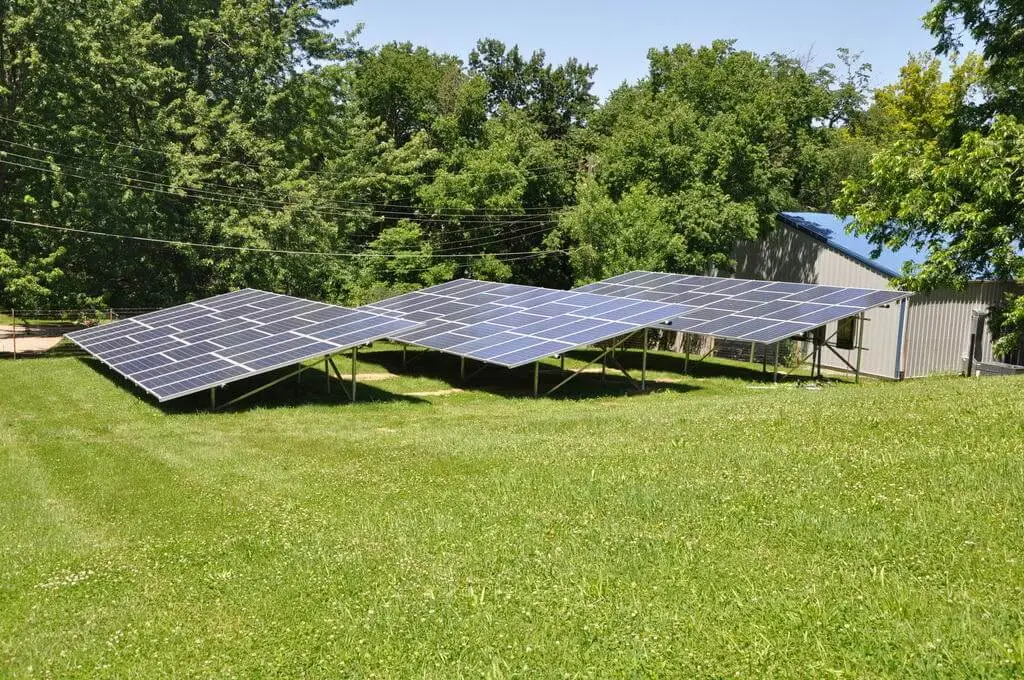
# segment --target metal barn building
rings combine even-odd
[[[992,349],[993,338],[984,320],[991,308],[1000,304],[1008,284],[989,281],[973,281],[962,291],[941,291],[916,295],[901,304],[871,310],[864,321],[861,369],[864,373],[887,378],[920,377],[938,373],[960,373],[966,370],[969,354],[972,366],[983,366],[1004,358],[1021,364],[1021,357],[994,357]],[[845,286],[888,288],[905,260],[920,261],[921,255],[912,249],[884,252],[877,258],[871,258],[872,246],[865,239],[845,233],[846,221],[826,213],[781,213],[775,230],[762,240],[740,243],[734,252],[737,277]],[[857,319],[829,324],[825,332],[834,351],[852,364],[856,359]],[[845,371],[844,363],[831,352],[825,352],[821,363],[826,367]]]

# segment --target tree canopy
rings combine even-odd
[[[1024,71],[1019,49],[1024,22],[1017,2],[997,0],[939,0],[924,19],[938,39],[937,53],[951,57],[949,77],[943,76],[943,64],[935,55],[915,55],[902,70],[899,81],[877,92],[872,112],[876,125],[872,132],[879,146],[865,175],[849,178],[837,204],[840,210],[855,217],[853,227],[881,248],[911,245],[927,253],[926,262],[906,269],[900,283],[912,289],[928,291],[940,287],[962,288],[971,279],[993,279],[1013,283],[1024,282],[1024,187],[1021,183],[1021,170],[1024,166],[1024,120],[1019,118]],[[1008,351],[1020,341],[1024,322],[1024,298],[1011,291],[1003,307],[990,317],[995,335],[1000,336],[999,348]],[[982,46],[983,54],[958,58],[960,25]]]
[[[20,307],[157,306],[245,285],[355,304],[462,275],[563,287],[635,266],[690,272],[728,271],[735,241],[763,233],[779,209],[803,206],[828,207],[839,188],[847,160],[865,155],[856,128],[863,123],[865,68],[850,51],[839,55],[846,72],[829,66],[813,70],[783,55],[756,55],[727,42],[651,50],[647,77],[622,87],[601,104],[591,91],[595,66],[572,59],[552,64],[543,52],[482,38],[463,58],[407,43],[362,47],[356,31],[344,31],[345,0],[83,0],[11,0],[0,7],[0,303]],[[324,19],[326,11],[339,9],[340,25]]]

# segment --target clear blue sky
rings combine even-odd
[[[874,66],[873,86],[894,82],[909,53],[929,50],[935,42],[920,23],[930,4],[929,0],[863,0],[859,2],[835,2],[828,0],[752,0],[671,1],[667,0],[516,0],[500,2],[461,0],[357,0],[355,5],[331,13],[339,22],[337,30],[346,30],[361,22],[364,26],[359,42],[367,47],[393,41],[405,41],[465,58],[478,38],[493,37],[528,52],[544,48],[550,61],[560,63],[570,56],[598,66],[593,93],[604,96],[624,81],[635,81],[647,73],[647,49],[688,42],[699,46],[718,38],[736,38],[738,47],[760,53],[779,52],[796,56],[812,54],[815,66],[834,60],[836,49],[844,46],[863,53],[863,59]]]

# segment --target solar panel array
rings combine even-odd
[[[399,296],[360,308],[423,323],[422,327],[391,334],[393,339],[507,367],[516,367],[581,346],[613,338],[681,315],[691,310],[687,306],[640,300],[629,300],[584,292],[556,290],[529,286],[461,279]]]
[[[373,341],[415,326],[417,322],[251,289],[245,289],[67,334],[68,338],[120,374],[162,401],[175,398]]]
[[[910,292],[859,288],[635,271],[574,289],[578,291],[630,299],[687,305],[691,309],[661,326],[666,329],[740,340],[772,343],[859,313],[868,309],[909,297]]]

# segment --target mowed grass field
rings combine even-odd
[[[1022,677],[1024,665],[1024,379],[955,379],[831,386],[819,391],[761,384],[740,365],[704,366],[648,395],[630,396],[591,377],[561,398],[524,399],[529,375],[514,375],[512,392],[481,389],[423,397],[459,384],[456,364],[422,365],[405,376],[360,385],[361,404],[323,395],[323,373],[310,375],[237,410],[207,414],[202,397],[168,410],[142,398],[87,360],[65,357],[0,362],[0,677],[893,677]],[[367,352],[366,372],[394,365],[394,354]],[[655,356],[656,375],[666,376],[677,360]]]

